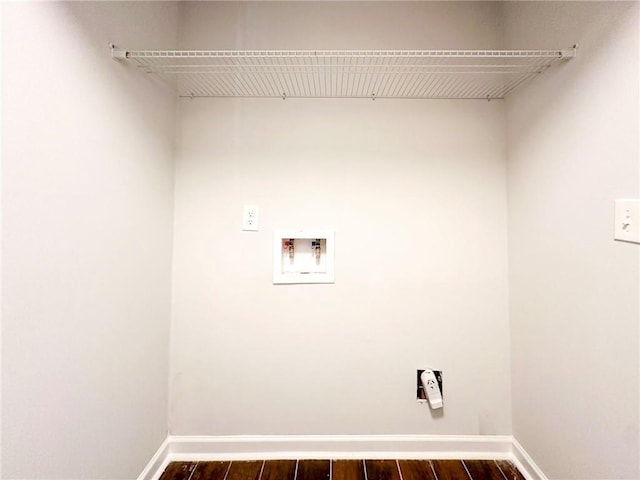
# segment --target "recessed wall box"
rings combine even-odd
[[[273,261],[273,284],[328,283],[334,283],[334,232],[329,230],[274,230]]]

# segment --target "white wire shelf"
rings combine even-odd
[[[166,80],[175,78],[178,96],[185,97],[380,98],[441,99],[501,99],[519,85],[546,70],[559,61],[576,57],[576,47],[562,50],[415,50],[351,51],[338,50],[326,51],[174,51],[124,50],[112,47],[112,57],[133,62],[145,73],[159,76]]]

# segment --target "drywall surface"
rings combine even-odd
[[[173,434],[372,434],[381,433],[511,434],[507,306],[506,171],[503,102],[276,99],[183,99],[179,101],[179,128],[176,167],[170,430]],[[321,4],[303,3],[184,4],[182,47],[187,48],[355,48],[497,47],[500,29],[494,6],[434,4]],[[272,236],[275,229],[335,229],[335,285],[272,285]],[[436,415],[415,400],[416,368],[435,367],[444,370],[444,411]],[[244,204],[260,205],[259,232],[242,232],[241,223]]]
[[[507,48],[545,48],[580,44],[578,58],[551,70],[507,98],[509,178],[508,188],[513,410],[514,435],[550,479],[640,479],[638,346],[640,246],[613,241],[613,202],[615,198],[640,198],[639,179],[638,64],[638,4],[634,2],[563,2],[513,3],[505,5]]]
[[[166,436],[172,210],[172,166],[175,102],[173,94],[136,71],[110,60],[108,43],[164,48],[175,45],[177,7],[163,3],[3,2],[2,47],[3,270],[2,379],[2,446],[3,478],[135,479]]]

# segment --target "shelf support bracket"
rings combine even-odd
[[[115,44],[111,43],[110,42],[109,46],[111,53],[112,58],[117,60],[126,59],[128,55],[128,52],[115,46]]]
[[[578,44],[575,44],[572,48],[561,50],[561,58],[564,59],[568,59],[575,58],[577,55]]]

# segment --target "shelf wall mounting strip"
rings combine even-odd
[[[111,46],[113,59],[132,62],[145,73],[158,76],[176,86],[178,95],[184,97],[376,98],[441,99],[500,99],[522,83],[543,72],[560,61],[575,58],[577,47],[559,50],[397,50],[259,51],[210,51],[200,50],[178,51],[125,50]]]

